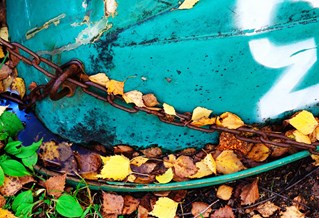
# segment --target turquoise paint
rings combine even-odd
[[[179,1],[128,1],[118,0],[117,14],[113,17],[105,18],[103,0],[65,1],[60,0],[40,2],[19,0],[8,2],[8,18],[11,40],[20,42],[57,63],[62,64],[73,58],[82,59],[88,74],[104,72],[113,79],[126,80],[125,91],[137,89],[145,93],[154,93],[160,102],[165,102],[172,105],[180,112],[191,111],[199,105],[213,110],[216,115],[228,110],[239,115],[248,123],[263,122],[268,118],[277,118],[294,109],[308,108],[317,114],[318,110],[315,106],[318,101],[314,91],[318,90],[318,77],[317,48],[319,28],[318,20],[319,14],[318,4],[313,1],[290,2],[281,0],[261,1],[265,6],[259,10],[253,1],[235,0],[214,1],[202,0],[190,10],[176,10]],[[177,150],[187,147],[201,147],[208,142],[216,142],[216,134],[203,133],[185,128],[172,126],[159,122],[157,118],[144,113],[128,114],[86,95],[79,89],[74,97],[54,102],[47,99],[37,105],[36,112],[41,120],[54,132],[75,142],[97,141],[112,145],[122,143],[145,147],[155,144],[169,150]],[[99,21],[112,26],[96,42],[82,45],[72,50],[60,52],[61,48],[73,44],[81,31]],[[33,81],[44,84],[48,79],[28,66],[20,65],[19,72],[28,84]],[[58,25],[52,25],[28,40],[25,37],[26,32],[61,14],[65,14]],[[90,17],[91,24],[75,25],[81,23],[86,15]],[[83,8],[83,3],[87,3],[87,7]],[[258,11],[258,15],[254,16],[254,11]],[[269,15],[269,19],[262,19]]]

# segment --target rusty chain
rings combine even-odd
[[[307,144],[296,141],[279,132],[261,130],[256,128],[247,126],[236,129],[230,129],[216,125],[212,125],[204,127],[198,127],[191,124],[191,113],[178,113],[173,117],[166,114],[163,110],[157,111],[142,107],[133,106],[126,104],[121,96],[109,94],[106,87],[90,81],[84,70],[82,63],[78,60],[73,60],[61,66],[56,65],[47,59],[41,57],[34,52],[19,43],[11,43],[0,38],[0,44],[4,46],[10,55],[10,59],[16,59],[21,60],[25,63],[35,68],[51,79],[47,84],[37,86],[26,96],[22,99],[17,98],[5,93],[1,94],[3,96],[17,102],[25,108],[31,108],[37,102],[49,96],[53,100],[58,100],[66,96],[72,96],[78,86],[82,91],[98,99],[108,103],[114,107],[129,113],[135,113],[142,111],[158,117],[160,121],[173,125],[184,127],[207,133],[211,133],[216,131],[221,132],[227,132],[235,135],[237,139],[250,143],[260,143],[288,148],[291,147],[306,150],[314,154],[319,154],[316,150],[319,142],[315,142],[311,144]],[[22,55],[20,51],[25,52],[28,56]],[[49,73],[51,69],[56,73]],[[46,69],[47,66],[50,70]]]

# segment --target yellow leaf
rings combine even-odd
[[[246,168],[244,166],[238,158],[236,154],[231,150],[224,150],[216,159],[217,171],[218,173],[227,174],[234,173],[244,169]]]
[[[90,80],[95,83],[100,84],[98,85],[105,86],[106,88],[108,81],[109,83],[109,79],[105,73],[100,73],[93,75],[89,76],[89,80]]]
[[[174,176],[172,168],[169,168],[164,174],[156,176],[156,180],[160,183],[165,184],[163,183],[168,183],[172,180]]]
[[[226,112],[224,113],[218,117],[217,116],[216,124],[219,126],[225,127],[231,129],[236,129],[242,126],[244,126],[244,122],[236,115],[232,113],[228,112]]]
[[[200,1],[198,0],[185,0],[179,7],[178,9],[189,9],[193,8],[194,5],[198,2]]]
[[[318,124],[318,123],[314,117],[313,114],[305,110],[303,110],[295,115],[295,116],[288,120],[289,124],[305,135],[312,133]]]
[[[164,102],[163,107],[164,111],[166,114],[175,116],[176,114],[176,112],[173,106],[169,105],[165,103]]]
[[[14,215],[9,211],[5,209],[1,208],[0,209],[0,217],[3,218],[16,218],[16,216]]]
[[[216,120],[216,117],[210,118],[203,117],[198,120],[194,121],[191,122],[192,125],[199,127],[207,125],[210,125],[215,124]]]
[[[192,119],[194,121],[196,121],[200,119],[206,117],[204,118],[208,118],[212,112],[212,110],[209,110],[203,107],[196,107],[193,111],[191,120]]]
[[[195,164],[196,168],[197,166],[198,171],[193,175],[189,176],[189,178],[200,178],[210,175],[214,174],[213,173],[203,160],[200,161]]]
[[[136,156],[138,157],[134,157],[130,162],[130,164],[134,165],[138,167],[139,167],[143,164],[147,162],[149,159],[142,156]]]
[[[295,206],[288,206],[290,207],[286,207],[286,211],[283,212],[282,210],[280,213],[280,217],[283,218],[304,218],[305,216],[305,214],[299,211],[297,207]]]
[[[144,104],[148,107],[153,107],[159,104],[159,102],[158,102],[156,97],[155,96],[155,95],[150,93],[150,94],[143,95],[142,100],[143,98]]]
[[[213,157],[212,154],[208,154],[204,159],[204,162],[208,167],[214,174],[217,174],[216,163],[216,162]]]
[[[24,81],[22,78],[16,77],[18,78],[14,78],[13,83],[11,85],[10,89],[11,91],[16,93],[22,97],[20,98],[23,98],[26,92],[26,89]]]
[[[257,162],[261,162],[267,159],[271,152],[269,148],[265,145],[261,143],[259,143],[254,145],[247,155],[248,158],[253,160]]]
[[[125,94],[124,93],[124,82],[122,82],[114,80],[110,80],[109,82],[108,80],[106,87],[107,85],[107,90],[108,94],[121,95]]]
[[[0,117],[8,107],[9,106],[0,106]]]
[[[131,172],[130,167],[130,160],[126,157],[122,155],[113,155],[115,156],[105,157],[101,156],[102,162],[103,160],[104,165],[99,175],[96,175],[100,178],[107,179],[111,179],[115,180],[120,181],[124,180],[130,173]]]
[[[138,107],[145,107],[143,100],[143,95],[140,91],[134,90],[133,91],[127,92],[123,95],[123,99],[124,99],[126,103],[133,103]]]
[[[166,168],[172,168],[174,165],[176,161],[176,159],[175,155],[171,154],[169,154],[166,159],[165,157],[163,163]]]
[[[134,183],[136,178],[137,177],[133,174],[130,174],[127,179],[128,182],[130,182]]]
[[[307,144],[311,144],[311,142],[310,138],[306,135],[305,135],[301,132],[297,130],[294,130],[293,133],[293,135],[296,141],[299,142],[305,143]]]
[[[165,197],[160,197],[156,202],[153,209],[149,214],[156,217],[161,218],[174,218],[176,214],[177,206],[178,208],[178,203],[169,198]]]
[[[2,46],[0,46],[0,57],[1,59],[5,57],[5,54],[4,54]]]
[[[226,185],[222,185],[218,187],[216,195],[219,199],[226,200],[226,201],[230,199],[232,194],[233,188],[230,186]]]

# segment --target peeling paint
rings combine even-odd
[[[82,3],[82,7],[85,9],[87,9],[88,5],[87,0],[84,0]]]
[[[105,17],[109,17],[110,16],[114,17],[116,13],[116,10],[118,5],[116,1],[114,0],[104,0],[105,10]]]
[[[46,22],[40,27],[36,27],[28,31],[27,30],[26,36],[25,34],[27,40],[31,39],[33,37],[38,33],[43,30],[49,28],[50,25],[52,24],[56,26],[60,23],[60,20],[66,17],[66,14],[62,13],[64,14],[61,14],[54,18]]]

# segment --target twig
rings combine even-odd
[[[193,218],[196,218],[200,216],[200,215],[205,213],[209,208],[218,202],[219,202],[219,199],[218,199],[212,203],[197,215]]]

